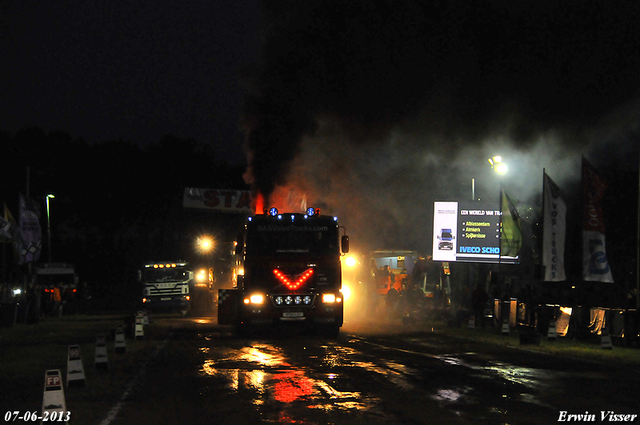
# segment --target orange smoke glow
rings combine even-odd
[[[256,195],[255,208],[255,213],[256,215],[265,213],[264,212],[264,198],[262,194],[258,191]]]

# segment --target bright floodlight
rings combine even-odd
[[[357,260],[353,257],[352,256],[348,256],[345,261],[347,267],[353,267],[357,264]]]
[[[488,159],[488,160],[493,170],[500,174],[503,174],[507,172],[508,168],[506,164],[502,162],[502,157],[500,156],[495,156],[493,157]]]
[[[197,243],[197,244],[199,248],[203,253],[210,252],[213,248],[214,243],[212,238],[209,236],[203,236],[198,238]]]

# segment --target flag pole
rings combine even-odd
[[[502,281],[501,270],[502,245],[503,227],[503,195],[504,197],[503,190],[503,184],[501,179],[500,184],[499,200],[500,210],[499,244],[498,273],[498,284],[502,292],[504,290],[504,286]]]
[[[546,177],[546,168],[543,167],[543,175],[542,198],[542,213],[541,226],[542,236],[539,243],[541,265],[540,269],[541,273],[541,282],[545,282],[546,274],[544,253],[545,217],[545,209]]]
[[[638,215],[637,238],[636,246],[637,248],[636,263],[636,308],[637,310],[636,315],[640,309],[640,153],[639,158],[638,183],[638,209],[637,207]]]

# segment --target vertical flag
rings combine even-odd
[[[515,206],[518,203],[506,193],[502,187],[501,189],[501,225],[500,248],[500,256],[517,257],[520,251],[522,240],[520,219]]]
[[[602,180],[595,170],[587,161],[583,156],[582,161],[583,207],[583,277],[584,281],[614,282],[606,255],[605,244],[605,232],[604,219],[600,203],[602,197],[607,186]]]
[[[13,224],[5,217],[0,216],[0,242],[4,242],[7,240],[12,239],[11,230],[13,226]],[[7,211],[6,206],[5,207],[5,211]]]
[[[22,245],[22,238],[21,234],[20,229],[8,208],[5,203],[4,208],[4,219],[7,224],[8,222],[9,228],[4,230],[8,230],[9,236],[6,238],[12,240],[14,246],[15,252],[19,255]]]
[[[543,191],[543,202],[544,208],[543,215],[544,219],[543,236],[542,262],[545,267],[544,281],[556,282],[566,280],[564,265],[564,258],[566,227],[566,204],[562,198],[558,187],[545,172],[544,174]]]
[[[39,207],[35,201],[20,194],[20,202],[19,223],[22,236],[22,247],[20,251],[20,263],[33,262],[39,259],[42,243],[42,237],[40,223],[40,214]]]

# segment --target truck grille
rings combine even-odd
[[[182,285],[174,285],[172,286],[166,286],[158,287],[156,286],[150,287],[149,295],[162,296],[169,296],[182,295],[183,293]]]

